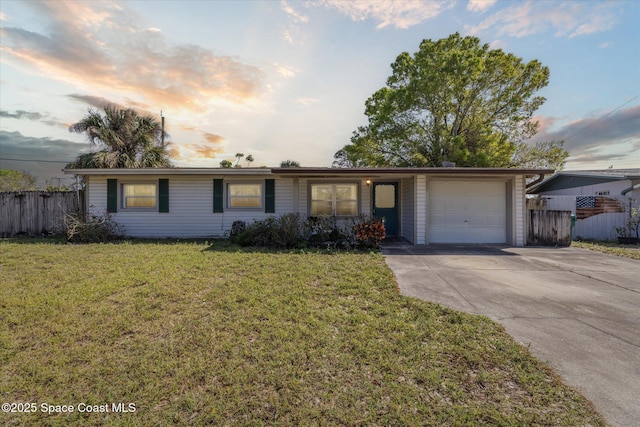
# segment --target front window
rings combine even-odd
[[[314,216],[319,215],[354,216],[357,215],[357,193],[358,191],[357,184],[311,184],[311,205],[310,214]]]
[[[262,184],[228,184],[227,190],[228,198],[228,208],[251,209],[253,208],[258,209],[262,207]]]
[[[123,184],[122,188],[123,202],[123,208],[155,208],[157,201],[157,192],[155,184]]]

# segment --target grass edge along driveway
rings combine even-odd
[[[131,242],[97,245],[69,245],[38,241],[7,239],[0,241],[0,392],[3,402],[36,403],[34,413],[0,413],[0,424],[13,425],[367,425],[604,425],[603,419],[580,394],[566,386],[549,368],[512,340],[501,326],[485,317],[471,315],[399,295],[393,276],[379,253],[279,252],[240,249],[225,242]],[[116,412],[113,403],[134,404],[134,411]],[[55,405],[52,413],[43,412],[44,405]]]

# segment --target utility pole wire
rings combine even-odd
[[[566,143],[566,141],[581,134],[596,123],[602,120],[615,112],[619,110],[636,99],[640,97],[640,95],[636,95],[621,105],[609,112],[603,116],[596,119],[592,121],[586,125],[580,130],[564,139]]]

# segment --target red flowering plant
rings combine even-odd
[[[386,237],[386,233],[384,223],[380,218],[372,218],[354,225],[354,230],[357,243],[364,246],[373,247],[378,247],[381,241]]]

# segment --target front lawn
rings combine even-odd
[[[0,392],[3,402],[35,403],[35,414],[0,413],[0,425],[305,425],[605,425],[592,406],[508,336],[501,326],[484,317],[470,315],[399,295],[392,274],[379,253],[273,252],[240,249],[225,242],[134,242],[115,244],[72,245],[8,239],[0,242]],[[41,412],[54,404],[52,415]]]

